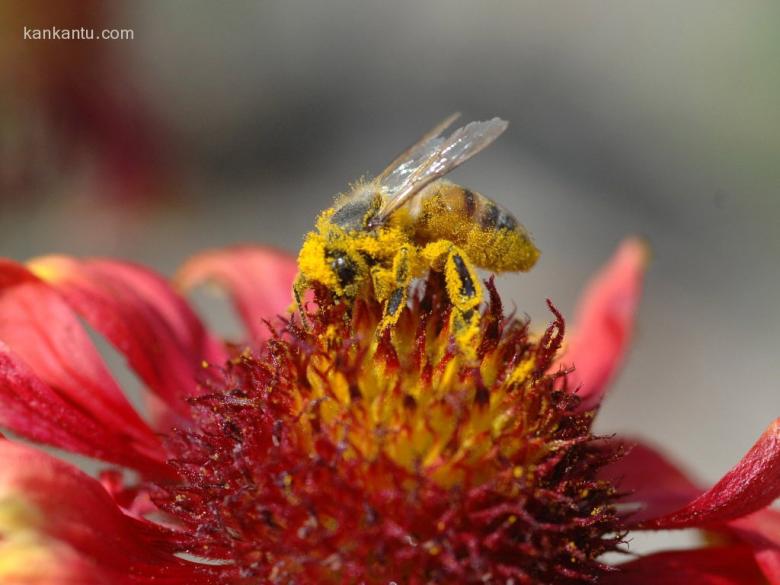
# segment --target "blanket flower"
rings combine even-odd
[[[491,279],[474,346],[466,354],[451,338],[444,281],[434,273],[416,287],[395,328],[380,331],[381,307],[368,297],[348,309],[325,290],[314,291],[308,302],[307,327],[289,309],[295,260],[270,248],[247,246],[205,252],[187,261],[172,284],[146,267],[115,260],[49,256],[28,262],[0,261],[0,424],[10,435],[0,439],[0,581],[11,584],[137,585],[391,583],[609,584],[780,584],[780,513],[769,507],[780,494],[780,418],[768,427],[745,456],[713,486],[703,489],[658,451],[634,439],[594,435],[593,422],[606,391],[629,347],[646,263],[645,244],[629,238],[585,290],[571,336],[560,313],[550,301],[551,324],[534,330],[528,319],[506,314]],[[228,291],[247,329],[242,343],[226,343],[206,327],[186,301],[183,292],[208,280]],[[698,529],[706,535],[701,548],[657,553],[608,564],[604,553],[624,551],[632,531]],[[121,353],[146,389],[147,416],[138,414],[93,344],[90,328]],[[97,478],[32,445],[30,441],[105,462]]]

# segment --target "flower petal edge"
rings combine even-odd
[[[582,401],[581,408],[588,409],[595,407],[601,400],[609,384],[621,365],[632,337],[638,305],[642,291],[643,279],[649,256],[648,247],[640,238],[628,238],[622,242],[613,256],[591,281],[581,296],[576,313],[574,332],[568,346],[555,367],[574,365],[574,369],[568,376],[567,386],[575,390]]]
[[[286,313],[292,302],[292,286],[297,270],[297,264],[294,257],[282,251],[266,247],[246,245],[237,245],[230,247],[206,251],[193,257],[183,265],[177,274],[175,280],[179,287],[185,291],[205,282],[212,282],[226,290],[250,337],[255,340],[263,340],[269,336],[264,321]]]

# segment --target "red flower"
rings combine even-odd
[[[369,300],[357,304],[351,315],[320,291],[308,330],[290,320],[262,321],[287,311],[295,262],[279,252],[248,247],[211,252],[194,258],[181,271],[178,283],[184,289],[210,279],[227,289],[245,322],[249,341],[243,346],[225,344],[208,331],[180,295],[163,279],[141,266],[115,261],[47,257],[26,264],[0,261],[0,424],[15,435],[112,464],[95,479],[51,455],[10,438],[0,440],[0,581],[11,584],[454,583],[780,584],[780,513],[767,508],[780,493],[780,419],[772,424],[740,462],[709,490],[702,490],[652,448],[635,442],[594,436],[590,430],[601,399],[629,344],[645,261],[643,244],[629,239],[585,293],[573,338],[562,351],[564,320],[550,304],[555,320],[541,337],[530,334],[526,321],[504,316],[494,288],[483,314],[475,363],[449,342],[446,298],[435,275],[422,284],[392,334],[373,335],[382,311]],[[604,552],[619,550],[630,530],[704,529],[710,543],[700,549],[658,553],[613,566],[602,563]],[[139,416],[98,354],[82,322],[112,342],[149,391],[150,421]]]

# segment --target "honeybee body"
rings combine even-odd
[[[380,326],[380,332],[395,324],[405,306],[410,282],[432,270],[444,273],[448,297],[453,305],[451,329],[462,347],[467,347],[477,328],[478,307],[482,298],[482,290],[475,271],[475,266],[495,272],[530,270],[539,255],[528,234],[510,213],[485,196],[439,178],[490,143],[505,127],[505,122],[495,119],[484,123],[473,123],[457,131],[446,141],[431,133],[406,152],[373,181],[359,184],[318,217],[315,230],[307,234],[298,258],[299,274],[294,286],[296,301],[302,310],[302,292],[313,283],[324,286],[336,297],[348,303],[362,295],[369,295],[384,303],[384,316]]]

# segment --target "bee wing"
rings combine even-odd
[[[482,122],[472,122],[454,131],[450,136],[445,138],[438,135],[447,127],[438,126],[422,140],[408,150],[406,158],[401,157],[380,175],[378,182],[386,201],[372,223],[381,224],[396,210],[402,206],[433,181],[443,176],[462,164],[493,142],[508,126],[507,122],[498,118]]]
[[[437,145],[441,141],[440,136],[461,114],[457,112],[449,116],[421,137],[416,142],[401,153],[392,161],[376,179],[380,184],[391,183],[396,184],[401,182],[404,176],[408,175],[409,170],[414,168],[430,154],[432,145],[436,141]]]

